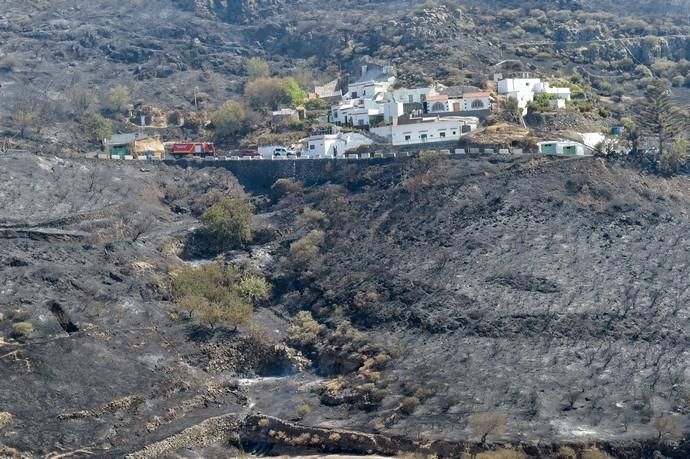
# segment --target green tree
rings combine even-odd
[[[213,205],[202,215],[201,220],[205,226],[201,231],[202,236],[206,239],[211,249],[219,251],[223,251],[239,247],[251,240],[251,227],[253,211],[253,205],[248,201],[226,197],[222,197],[218,202]]]
[[[84,131],[92,141],[99,141],[111,137],[113,133],[111,122],[98,113],[90,112],[85,115],[82,121]]]
[[[245,88],[245,96],[250,106],[255,109],[264,111],[271,110],[275,110],[283,106],[289,106],[294,107],[302,104],[307,96],[294,78],[289,77],[287,78],[259,78],[247,84]]]
[[[126,112],[129,107],[130,101],[130,94],[129,90],[126,86],[122,85],[117,85],[111,89],[108,99],[108,104],[109,108],[115,112],[120,113]]]
[[[238,274],[234,269],[226,267],[218,263],[213,263],[172,273],[171,278],[171,291],[176,304],[181,309],[189,312],[192,318],[202,321],[212,328],[219,324],[227,324],[235,327],[250,323],[253,311],[252,305],[242,299],[238,287]]]
[[[245,107],[242,103],[235,101],[228,101],[211,115],[211,120],[214,127],[215,137],[219,140],[233,139],[245,133],[248,127],[249,119]]]
[[[302,89],[296,79],[292,77],[284,78],[282,83],[285,91],[289,99],[289,104],[294,107],[298,106],[303,104],[305,100],[307,95]]]
[[[678,139],[672,147],[666,149],[663,153],[659,155],[659,167],[662,172],[669,175],[673,174],[679,171],[680,168],[687,163],[688,157],[688,141],[684,139]]]
[[[268,63],[263,59],[254,57],[247,60],[245,64],[245,72],[249,78],[253,80],[259,78],[264,78],[270,76],[270,68]]]
[[[518,99],[514,97],[508,97],[504,103],[504,110],[508,115],[510,120],[514,122],[519,122],[522,116],[522,110],[520,109]]]
[[[670,91],[666,83],[659,80],[654,80],[647,88],[644,100],[639,110],[639,124],[642,129],[649,134],[655,136],[658,140],[658,152],[661,157],[664,154],[666,147],[680,132],[683,126],[684,120],[680,110],[672,103]]]

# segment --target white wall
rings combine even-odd
[[[404,114],[404,106],[402,102],[386,102],[384,106],[384,121],[392,124],[393,120],[397,120],[400,116]]]
[[[346,151],[352,150],[364,145],[369,145],[373,143],[369,138],[363,135],[354,133],[350,134],[332,134],[313,136],[306,139],[307,143],[307,147],[304,154],[309,157],[318,155],[321,156],[334,156],[335,153],[338,156],[343,156]]]
[[[497,88],[499,94],[507,94],[513,92],[537,92],[541,85],[541,79],[537,78],[510,78],[499,81]]]
[[[457,119],[443,119],[432,122],[426,122],[393,126],[388,126],[377,128],[372,128],[371,132],[380,136],[388,138],[393,145],[404,145],[421,144],[441,142],[450,142],[459,140],[462,134],[462,121]]]
[[[463,108],[464,111],[479,110],[486,110],[491,108],[491,97],[487,95],[483,97],[462,98]],[[473,108],[472,105],[476,101],[481,101],[484,107],[477,108]]]

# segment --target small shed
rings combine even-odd
[[[124,159],[127,157],[138,157],[140,156],[161,159],[165,156],[165,149],[163,144],[157,136],[153,136],[137,133],[114,134],[111,138],[104,141],[110,159]]]

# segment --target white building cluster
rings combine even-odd
[[[392,67],[370,64],[362,66],[361,77],[356,81],[348,85],[346,93],[331,107],[328,121],[336,125],[366,130],[393,145],[410,145],[437,142],[453,142],[477,127],[479,123],[478,117],[489,115],[494,101],[490,94],[473,88],[453,92],[441,85],[418,88],[393,88],[396,80]],[[306,139],[309,154],[326,156],[340,155],[364,143],[335,131],[328,133],[319,133]]]

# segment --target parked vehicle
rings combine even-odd
[[[216,154],[216,150],[213,143],[203,142],[194,142],[190,143],[175,143],[170,147],[169,154],[174,157],[201,156],[201,157],[212,156]]]
[[[258,148],[258,152],[265,158],[278,157],[298,157],[299,155],[292,149],[281,146],[264,146]]]

